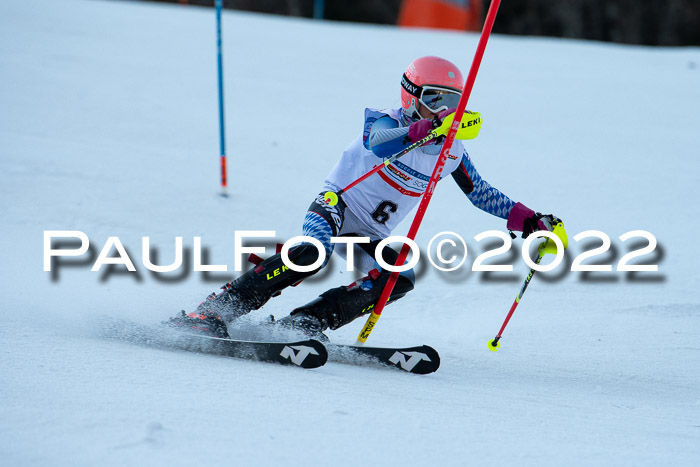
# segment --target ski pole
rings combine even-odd
[[[558,254],[560,248],[565,251],[568,246],[568,236],[566,232],[562,220],[550,215],[551,221],[551,232],[556,237],[548,237],[538,246],[538,256],[513,303],[505,320],[496,337],[488,342],[490,351],[497,351],[500,346],[499,342],[505,329],[536,271],[536,268],[547,253]],[[553,245],[549,243],[554,238]]]
[[[536,271],[535,267],[531,269],[524,282],[509,311],[509,312],[502,325],[496,337],[489,341],[489,350],[493,351],[497,351],[500,346],[499,340],[502,338],[502,334],[513,314],[530,282]],[[539,265],[544,256],[544,254],[541,247],[538,250],[538,256],[534,263],[535,265]],[[542,243],[542,247],[547,243],[548,239]]]
[[[324,199],[328,205],[333,206],[337,204],[338,200],[341,195],[379,171],[401,157],[413,150],[439,136],[436,130],[432,130],[427,136],[405,148],[405,149],[382,162],[382,163],[375,166],[366,173],[345,187],[335,192],[331,191],[325,192]]]
[[[463,117],[490,34],[500,2],[500,0],[492,0],[485,21],[480,38],[466,82],[455,113],[460,118],[454,118],[448,132],[438,159],[407,236],[411,241],[415,238],[445,164],[449,152],[452,146]],[[357,345],[364,345],[375,326],[391,294],[400,274],[400,271],[393,271],[390,276],[378,301],[357,338]],[[403,265],[410,249],[409,245],[405,243],[402,248],[395,264],[397,266]]]

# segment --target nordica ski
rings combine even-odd
[[[440,365],[440,358],[438,352],[431,347],[426,345],[404,348],[351,346],[347,345],[327,344],[330,360],[335,362],[359,365],[371,364],[394,367],[415,374],[428,374],[437,371]]]
[[[304,368],[316,368],[324,365],[328,359],[328,353],[325,346],[321,342],[312,339],[293,342],[273,342],[249,341],[212,337],[194,334],[182,333],[182,337],[176,340],[188,350],[267,362],[274,362],[287,365],[294,365]]]
[[[183,350],[297,366],[304,368],[316,368],[322,366],[329,360],[340,363],[364,366],[376,366],[394,368],[415,374],[428,374],[437,371],[440,365],[440,357],[436,350],[427,345],[412,347],[363,347],[320,342],[314,339],[281,342],[255,341],[213,337],[161,326],[150,326],[127,321],[106,318],[102,324],[101,336],[153,347]]]
[[[316,368],[324,365],[328,358],[328,353],[324,345],[319,341],[312,339],[282,342],[252,341],[213,337],[174,329],[164,326],[153,326],[143,325],[127,321],[106,319],[102,327],[102,336],[157,348],[182,350],[240,358],[268,362],[273,362],[305,368]]]

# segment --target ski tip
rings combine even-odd
[[[285,344],[280,353],[278,359],[279,363],[289,364],[290,362],[302,368],[311,369],[323,366],[328,360],[328,352],[324,344],[317,340],[313,339]]]
[[[436,372],[439,369],[441,362],[439,354],[433,347],[426,345],[422,345],[423,353],[430,359],[419,363],[411,372],[417,374],[428,374]]]
[[[438,352],[433,348],[426,345],[401,349],[396,349],[392,355],[388,359],[388,363],[392,364],[397,368],[410,373],[423,375],[436,372],[440,366],[440,357]]]

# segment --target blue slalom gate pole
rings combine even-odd
[[[224,0],[215,0],[217,31],[217,51],[218,73],[219,118],[220,134],[220,157],[221,179],[222,195],[227,197],[227,177],[225,139],[224,110],[223,85],[223,73],[222,50],[221,16],[223,1]]]
[[[314,0],[314,19],[323,19],[324,17],[324,0]]]

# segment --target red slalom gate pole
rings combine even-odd
[[[439,157],[408,233],[408,239],[414,240],[433,194],[435,188],[444,167],[447,155],[452,146],[466,108],[493,25],[501,0],[492,0],[489,8],[471,67],[459,102],[455,114],[461,117],[454,119],[448,132]],[[391,294],[400,274],[398,271],[393,271],[379,299],[357,339],[357,345],[364,345],[375,326]],[[396,261],[395,266],[403,265],[408,255],[410,248],[409,244],[404,244]]]

